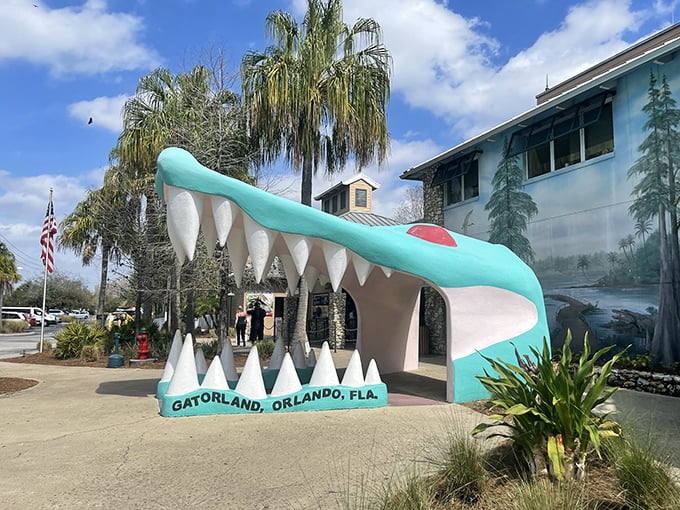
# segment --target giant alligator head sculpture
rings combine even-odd
[[[531,346],[540,347],[548,330],[541,288],[532,270],[508,249],[455,233],[434,225],[419,224],[378,227],[352,223],[337,217],[271,194],[203,167],[185,150],[168,147],[159,156],[155,190],[167,204],[167,221],[169,237],[180,261],[193,257],[199,232],[202,228],[208,249],[226,244],[238,286],[249,255],[256,279],[262,279],[276,255],[281,260],[292,293],[296,287],[300,276],[304,275],[311,288],[320,275],[325,275],[335,291],[346,289],[357,306],[358,333],[357,346],[363,360],[375,359],[382,374],[412,370],[418,365],[418,306],[421,287],[430,285],[443,297],[446,308],[447,401],[462,402],[483,398],[487,395],[475,376],[481,375],[486,364],[479,352],[494,358],[513,359],[513,343],[521,352]]]

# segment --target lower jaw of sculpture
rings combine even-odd
[[[384,383],[359,387],[358,388],[340,385],[331,387],[310,387],[304,384],[300,391],[283,396],[268,396],[263,399],[254,399],[246,397],[233,390],[200,389],[185,395],[166,397],[159,401],[161,415],[165,417],[194,416],[221,414],[248,414],[346,409],[383,407],[387,405],[387,389]]]

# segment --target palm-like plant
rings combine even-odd
[[[4,243],[0,242],[0,311],[2,308],[4,295],[6,291],[11,290],[13,284],[18,282],[21,278],[18,272],[14,255],[6,246]]]
[[[328,175],[343,169],[352,154],[359,169],[376,160],[382,164],[387,153],[389,142],[386,120],[386,106],[389,99],[391,58],[387,49],[382,43],[380,26],[373,19],[360,19],[351,27],[343,22],[341,0],[307,0],[307,12],[300,26],[288,12],[274,11],[266,18],[266,32],[274,43],[263,52],[250,51],[243,57],[241,65],[241,80],[249,134],[258,146],[261,164],[272,163],[282,156],[295,172],[302,172],[301,203],[312,206],[312,176],[322,167]],[[301,276],[295,340],[305,345],[306,341],[307,283]]]

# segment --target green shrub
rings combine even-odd
[[[660,510],[668,510],[680,508],[680,490],[675,484],[668,465],[658,459],[651,438],[641,444],[636,438],[619,438],[605,442],[605,449],[608,457],[614,466],[619,484],[624,491],[623,496],[631,509]]]
[[[96,323],[88,324],[75,321],[69,324],[55,335],[56,344],[55,353],[56,357],[62,359],[67,359],[76,358],[80,356],[84,345],[102,347],[104,340],[105,332]]]
[[[547,510],[551,509],[570,510],[581,510],[591,507],[583,484],[574,483],[573,481],[566,481],[556,484],[551,483],[549,480],[542,479],[534,482],[525,482],[518,485],[514,492],[514,508],[517,510]]]
[[[490,417],[494,422],[481,424],[472,431],[473,435],[492,427],[510,427],[510,435],[503,432],[492,435],[511,438],[523,451],[532,473],[548,472],[555,479],[573,478],[581,479],[585,478],[586,458],[592,448],[599,456],[601,439],[618,435],[620,431],[619,425],[608,419],[608,415],[595,416],[592,412],[595,407],[604,402],[615,392],[617,388],[606,388],[606,382],[613,365],[623,353],[616,354],[597,371],[594,363],[614,347],[608,346],[591,355],[587,334],[584,340],[584,349],[575,367],[571,367],[573,358],[570,348],[571,333],[568,332],[559,361],[553,366],[547,340],[543,338],[543,350],[540,354],[533,346],[530,351],[536,358],[536,364],[526,354],[523,359],[515,348],[515,353],[519,366],[500,360],[495,360],[482,355],[499,377],[492,377],[487,373],[478,379],[491,394],[493,404],[500,409],[499,413]]]
[[[427,460],[436,470],[432,479],[436,488],[437,500],[447,503],[455,498],[466,503],[473,503],[480,498],[486,486],[488,478],[486,468],[486,462],[479,445],[475,440],[463,433],[449,433],[445,443],[437,448],[434,456],[430,456]]]
[[[18,320],[4,320],[0,322],[0,333],[19,333],[26,332],[30,327],[28,323],[24,321]]]
[[[257,343],[258,354],[261,361],[270,359],[275,347],[275,342],[267,340],[263,341]]]
[[[98,346],[94,345],[83,345],[80,356],[81,360],[88,362],[92,362],[97,361],[100,357],[100,350]]]

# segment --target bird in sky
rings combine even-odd
[[[88,125],[93,123],[93,120],[91,116],[88,121]]]

